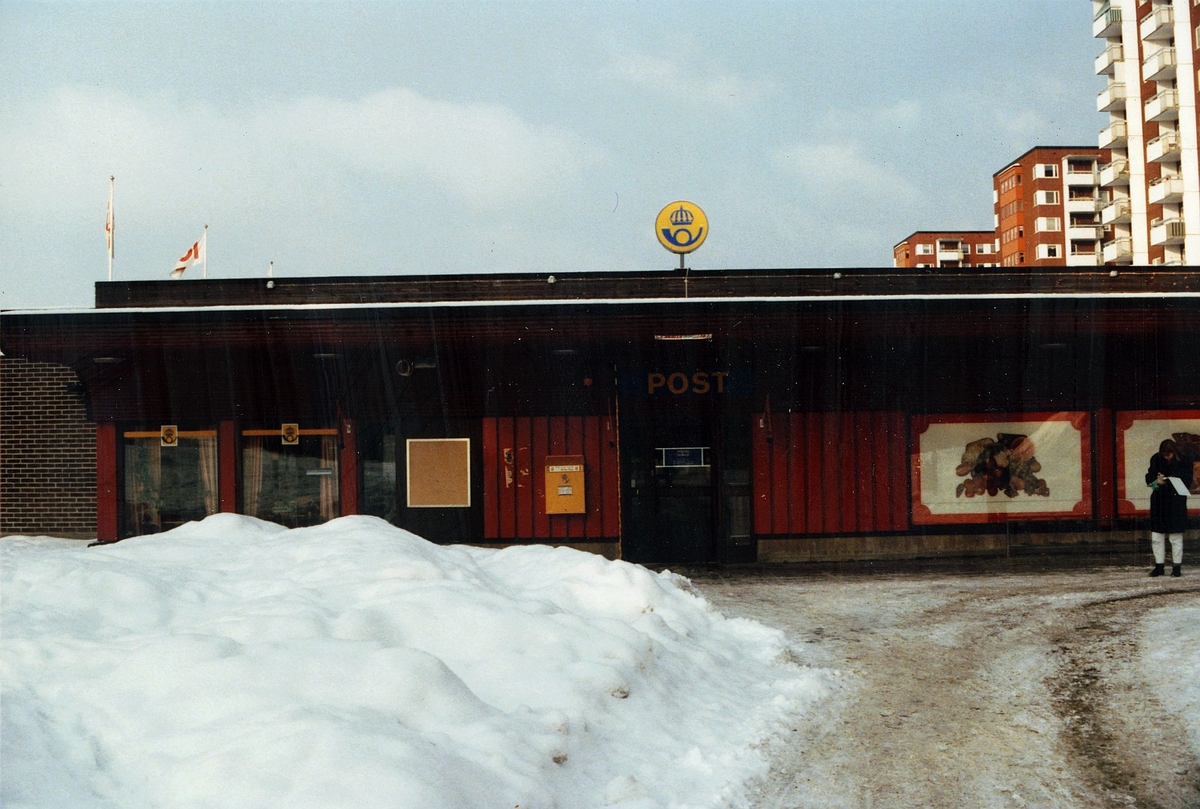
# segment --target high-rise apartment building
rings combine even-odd
[[[1101,263],[1101,253],[1108,229],[1102,224],[1099,213],[1106,203],[1108,192],[1099,185],[1099,166],[1110,161],[1110,151],[1090,146],[1034,147],[993,175],[994,231],[917,231],[893,246],[894,267],[1093,266]]]
[[[894,266],[899,268],[997,266],[994,242],[995,236],[993,231],[917,231],[894,246]]]
[[[1200,7],[1195,0],[1093,0],[1094,35],[1107,43],[1096,61],[1096,72],[1108,78],[1107,86],[1098,96],[1098,109],[1111,115],[1109,125],[1100,134],[1099,145],[1112,151],[1112,160],[1101,168],[1101,181],[1111,198],[1101,212],[1102,223],[1112,226],[1112,236],[1103,246],[1104,262],[1122,264],[1194,264],[1200,261],[1200,156],[1197,87],[1200,62]]]
[[[993,175],[994,222],[999,265],[1011,267],[1044,266],[1093,266],[1102,263],[1101,253],[1106,231],[1099,212],[1107,200],[1107,192],[1099,186],[1099,166],[1110,159],[1110,151],[1093,147],[1052,146],[1033,148]]]

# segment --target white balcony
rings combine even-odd
[[[1179,95],[1177,89],[1169,89],[1161,92],[1148,100],[1145,105],[1145,120],[1157,122],[1179,119]]]
[[[958,248],[943,248],[939,247],[936,253],[936,259],[939,263],[944,262],[960,262],[968,259],[969,251]]]
[[[1123,46],[1119,43],[1114,42],[1109,44],[1101,54],[1095,59],[1095,72],[1099,75],[1113,75],[1115,70],[1115,64],[1123,60]]]
[[[1098,184],[1098,175],[1095,163],[1081,164],[1071,164],[1069,163],[1063,175],[1066,186],[1093,186]]]
[[[1110,112],[1124,110],[1125,106],[1126,92],[1126,87],[1124,83],[1111,83],[1097,95],[1097,109],[1101,112]]]
[[[1160,163],[1172,163],[1179,162],[1181,158],[1181,149],[1178,134],[1171,132],[1159,136],[1149,141],[1146,146],[1146,157],[1149,162]]]
[[[1139,22],[1139,37],[1145,41],[1153,41],[1168,40],[1173,37],[1173,14],[1171,6],[1159,6]]]
[[[1121,237],[1113,240],[1104,244],[1102,256],[1104,263],[1128,264],[1132,263],[1133,256],[1132,243],[1132,239],[1127,237]]]
[[[1101,211],[1101,223],[1106,226],[1112,224],[1127,223],[1131,221],[1131,201],[1127,198],[1115,199]]]
[[[1096,212],[1101,199],[1093,194],[1092,196],[1072,196],[1067,198],[1064,203],[1064,210],[1068,213]]]
[[[1071,253],[1068,257],[1066,261],[1067,266],[1096,266],[1100,264],[1102,254],[1098,252],[1091,252],[1081,251]]]
[[[1185,229],[1184,222],[1179,219],[1172,219],[1164,220],[1160,219],[1152,221],[1150,232],[1150,243],[1154,246],[1183,244],[1185,236]]]
[[[1143,81],[1166,81],[1173,80],[1176,75],[1177,60],[1175,47],[1166,46],[1145,57],[1143,64]]]
[[[1118,160],[1100,167],[1100,185],[1104,187],[1121,186],[1125,186],[1129,185],[1130,172],[1128,160]]]
[[[1119,37],[1121,33],[1122,14],[1120,9],[1112,9],[1106,2],[1101,8],[1100,12],[1094,19],[1093,31],[1094,37],[1099,38]]]
[[[1149,181],[1148,200],[1150,204],[1174,204],[1182,201],[1184,188],[1183,178],[1178,176],[1172,177],[1162,177]]]
[[[1121,147],[1127,145],[1128,131],[1128,124],[1124,121],[1115,121],[1108,127],[1100,132],[1098,144],[1100,148]]]
[[[1066,231],[1066,237],[1069,242],[1086,241],[1092,241],[1101,238],[1105,229],[1102,225],[1087,225],[1069,226]]]

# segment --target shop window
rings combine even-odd
[[[245,430],[242,439],[242,509],[245,514],[290,527],[298,527],[318,524],[340,516],[337,434],[335,429],[299,430],[292,431],[270,430]]]
[[[359,437],[360,467],[363,473],[363,500],[361,504],[361,513],[382,518],[397,525],[397,487],[396,438],[394,432],[372,425],[360,426]]]
[[[123,521],[125,534],[131,536],[160,532],[217,513],[219,506],[216,430],[180,431],[171,427],[158,430],[124,432]]]

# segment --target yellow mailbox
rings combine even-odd
[[[586,512],[585,495],[584,459],[582,455],[558,455],[545,457],[545,508],[547,514],[581,514]]]

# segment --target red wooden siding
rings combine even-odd
[[[233,420],[223,420],[218,425],[218,460],[219,466],[218,481],[220,497],[220,511],[224,513],[238,513],[237,497],[238,447],[237,433]]]
[[[118,537],[119,489],[118,472],[118,460],[119,442],[116,424],[111,422],[99,422],[96,427],[97,499],[97,540],[103,542],[115,541]]]
[[[903,413],[869,412],[849,413],[763,413],[755,418],[753,432],[754,472],[754,533],[761,535],[791,535],[908,530],[908,465],[906,419]]]
[[[339,419],[340,440],[339,459],[339,477],[340,513],[344,516],[359,514],[359,479],[356,424],[354,420],[343,417]]]
[[[1115,445],[1115,423],[1114,414],[1111,409],[1102,409],[1094,412],[1093,419],[1096,440],[1094,457],[1098,481],[1096,495],[1097,506],[1095,515],[1103,524],[1110,525],[1117,514],[1117,495],[1114,483],[1118,478]],[[1084,491],[1085,497],[1092,496],[1090,492]]]
[[[484,515],[485,538],[489,540],[543,540],[574,541],[616,540],[619,533],[619,478],[616,428],[611,418],[598,416],[568,417],[518,417],[484,418],[482,431]],[[544,469],[546,455],[576,454],[584,456],[586,485],[586,512],[578,515],[546,515],[544,506],[545,490]]]

